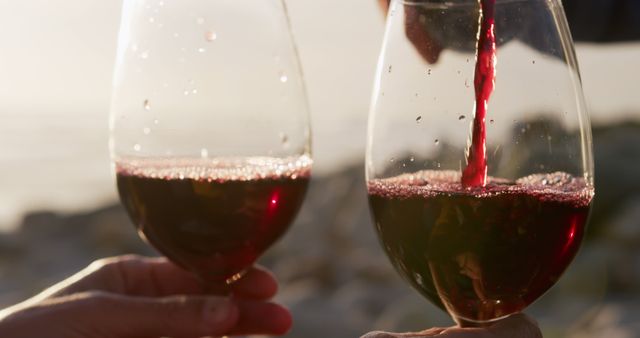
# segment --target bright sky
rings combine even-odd
[[[109,171],[107,144],[107,119],[111,79],[120,11],[120,1],[90,0],[27,0],[13,1],[0,0],[0,140],[0,227],[16,222],[18,213],[24,210],[43,207],[71,210],[94,206],[113,198],[115,194]],[[383,18],[375,6],[376,0],[287,0],[309,92],[314,133],[316,163],[321,170],[363,155],[368,108],[375,66],[383,31]],[[607,46],[579,46],[578,51],[586,94],[594,120],[601,122],[628,117],[632,111],[640,118],[640,98],[637,94],[640,75],[640,44]]]

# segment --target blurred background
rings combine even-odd
[[[107,126],[112,74],[120,12],[120,1],[76,0],[54,1],[36,0],[0,1],[0,209],[0,308],[24,299],[101,257],[126,253],[155,254],[138,237],[118,201],[110,169]],[[296,320],[290,337],[355,337],[371,329],[416,330],[436,325],[452,325],[448,316],[427,302],[397,276],[377,243],[367,208],[363,165],[368,107],[385,20],[375,0],[289,0],[288,4],[308,88],[314,133],[314,177],[304,208],[286,237],[263,258],[263,263],[273,269],[283,284],[279,298],[292,308]],[[640,97],[637,93],[640,76],[640,43],[578,44],[577,51],[594,128],[597,194],[587,239],[577,259],[559,283],[528,311],[539,320],[546,337],[640,337],[640,134]]]

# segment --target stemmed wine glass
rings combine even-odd
[[[208,284],[230,283],[239,279],[264,251],[285,232],[302,203],[310,176],[310,132],[306,94],[284,2],[280,0],[247,1],[227,0],[125,0],[115,69],[110,120],[112,159],[121,200],[142,237],[164,255],[180,266],[191,271]]]
[[[402,277],[425,297],[451,315],[461,326],[481,326],[523,310],[557,282],[578,251],[594,193],[591,131],[572,42],[560,0],[393,0],[390,7],[383,47],[379,62],[370,116],[366,164],[369,200],[379,239],[390,260]]]

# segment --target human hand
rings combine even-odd
[[[80,272],[24,302],[0,311],[0,337],[20,338],[25,337],[69,338],[102,337],[158,337],[165,336],[185,338],[211,336],[262,334],[283,335],[291,326],[290,312],[281,306],[267,301],[277,292],[277,284],[271,273],[259,268],[253,268],[241,279],[229,287],[207,288],[192,274],[179,268],[164,258],[146,258],[135,256],[122,256],[96,261]],[[229,291],[232,296],[222,296]]]
[[[430,64],[435,64],[444,50],[448,49],[466,53],[475,53],[477,40],[479,11],[464,9],[444,11],[431,9],[427,6],[421,6],[419,0],[411,4],[402,5],[404,14],[404,28],[406,37],[425,61]],[[556,41],[548,39],[546,35],[536,34],[540,31],[535,27],[544,27],[544,25],[555,25],[554,20],[544,2],[528,2],[524,4],[520,2],[507,2],[496,7],[496,31],[498,35],[497,44],[502,45],[516,39],[538,51],[556,57],[562,57],[562,53],[553,47]],[[385,14],[389,9],[391,0],[377,0],[380,7]],[[431,0],[422,2],[427,3],[447,2],[444,0]]]
[[[416,338],[427,337],[450,338],[542,338],[541,332],[537,325],[531,318],[521,314],[517,314],[497,322],[491,326],[484,328],[462,328],[458,327],[444,328],[433,328],[421,332],[409,333],[390,333],[377,331],[369,333],[360,338],[398,338],[409,337]]]
[[[414,46],[423,59],[432,64],[436,63],[443,49],[443,48],[432,36],[429,29],[419,23],[420,19],[420,14],[417,8],[412,6],[405,6],[405,34],[409,40]],[[387,13],[391,0],[377,0],[384,13]]]

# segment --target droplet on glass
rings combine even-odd
[[[194,89],[190,92],[194,95],[196,95],[198,92],[198,90],[196,89]]]
[[[469,79],[467,79],[469,78],[465,79],[465,83],[464,84],[466,88],[470,88]]]
[[[422,118],[422,116],[419,116],[416,118],[416,122],[419,123],[421,122]]]
[[[288,76],[286,74],[282,73],[280,75],[280,82],[285,83],[288,81]]]
[[[184,96],[188,96],[190,93],[190,91],[188,90],[186,90],[183,92]]]
[[[395,162],[395,158],[393,157],[389,160],[391,163]]]
[[[427,71],[427,75],[431,75],[432,74],[432,70],[430,67]]]
[[[205,33],[205,40],[209,42],[212,42],[216,40],[217,38],[217,33],[212,31],[208,31],[206,32]]]
[[[209,155],[208,150],[209,149],[203,148],[202,148],[200,152],[201,158],[208,158]]]
[[[161,7],[165,6],[164,5],[164,1],[160,1],[159,3],[158,1],[158,6]]]
[[[151,133],[151,129],[149,127],[145,127],[144,129],[143,127],[143,132],[145,135],[149,135]]]
[[[439,139],[435,139],[434,142],[435,145],[439,145],[440,142]]]
[[[133,52],[137,52],[138,48],[138,45],[137,44],[133,44],[131,45],[131,49]]]
[[[153,17],[149,17],[148,22],[150,23],[154,23],[155,22],[155,18]]]
[[[414,162],[415,160],[416,159],[412,156],[411,158],[410,156],[410,162]]]
[[[149,56],[149,52],[147,51],[142,51],[144,52],[140,53],[140,55],[139,55],[141,59],[147,59]]]
[[[458,70],[457,73],[459,76],[461,74],[461,70]]]
[[[532,60],[532,64],[535,64],[537,62],[534,60]]]
[[[139,144],[135,144],[133,147],[134,151],[138,152],[141,151],[141,145]]]
[[[391,73],[393,68],[392,64],[391,66],[390,64],[388,68],[388,73]]]
[[[179,33],[175,32],[171,35],[175,38],[178,38],[179,37]]]
[[[466,116],[464,115],[460,115],[458,119],[459,120],[461,121],[466,119]]]
[[[157,125],[161,122],[157,119],[154,119],[153,124],[155,125]]]
[[[202,53],[206,52],[206,49],[202,47],[201,47],[196,50],[200,53]]]
[[[494,119],[491,119],[490,122],[492,124],[495,122]]]
[[[199,17],[196,19],[196,23],[200,25],[204,24],[205,20],[203,17]]]
[[[280,133],[279,135],[281,143],[283,146],[287,146],[289,141],[288,135],[284,133]]]
[[[143,103],[143,108],[148,111],[152,109],[151,108],[150,102],[147,98]]]

